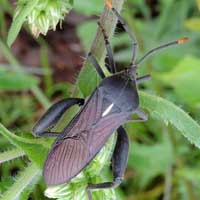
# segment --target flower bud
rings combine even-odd
[[[40,33],[41,34],[46,35],[49,29],[50,30],[54,30],[56,29],[56,25],[63,20],[65,15],[69,12],[72,7],[72,1],[70,0],[37,0],[37,3],[30,13],[26,18],[26,19],[31,30],[31,31],[35,37],[38,37]],[[14,18],[21,12],[24,7],[30,0],[19,0],[17,4],[17,7],[15,13]]]

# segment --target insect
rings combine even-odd
[[[139,107],[139,99],[137,85],[142,82],[149,79],[151,75],[146,75],[141,77],[137,77],[137,73],[138,65],[142,62],[149,56],[161,49],[178,44],[184,43],[189,38],[185,38],[165,44],[151,50],[136,62],[137,45],[138,45],[134,35],[130,30],[128,26],[109,0],[104,1],[108,8],[112,11],[128,34],[131,40],[133,46],[132,57],[130,64],[126,70],[118,71],[113,56],[113,52],[105,31],[102,25],[98,23],[105,41],[109,64],[107,67],[112,75],[106,78],[105,75],[93,54],[89,52],[88,57],[99,75],[103,79],[99,86],[95,89],[87,100],[76,98],[70,98],[62,100],[52,105],[36,124],[33,129],[33,133],[37,136],[41,137],[58,136],[49,153],[43,168],[43,175],[47,185],[58,185],[68,182],[82,171],[92,160],[101,149],[112,134],[117,130],[117,140],[113,154],[112,160],[113,178],[113,182],[108,182],[96,184],[90,183],[87,187],[88,199],[92,200],[91,190],[96,189],[102,189],[116,187],[122,182],[127,163],[129,147],[129,140],[126,132],[122,125],[128,122],[133,121],[146,121],[148,117]],[[81,109],[64,129],[61,133],[57,133],[50,131],[67,109],[74,105],[80,105]],[[137,114],[139,118],[132,121],[131,119],[132,114]]]

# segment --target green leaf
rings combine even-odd
[[[30,75],[28,75],[24,73],[21,71],[14,71],[2,69],[0,69],[0,90],[13,90],[11,91],[25,90],[29,89],[37,85],[38,83],[38,79]]]
[[[167,100],[163,99],[160,97],[155,96],[140,92],[140,99],[141,107],[142,107],[148,110],[150,115],[155,118],[163,121],[167,124],[170,123],[179,130],[184,137],[185,137],[193,144],[197,147],[200,148],[200,128],[199,124],[190,117],[190,116],[177,106]]]
[[[197,6],[200,11],[200,0],[196,0]]]
[[[24,155],[24,152],[19,149],[11,149],[13,150],[9,150],[2,153],[0,153],[0,163],[6,162],[7,161],[12,160],[16,158],[20,157]]]
[[[1,134],[6,138],[7,138],[9,142],[25,152],[26,154],[29,158],[31,160],[41,169],[43,168],[43,165],[47,155],[49,147],[50,144],[48,139],[29,139],[21,137],[18,136],[12,133],[8,130],[2,125],[0,123],[0,134]]]
[[[187,28],[193,31],[200,31],[200,18],[199,18],[195,17],[197,18],[191,18],[187,20],[186,19],[185,25]]]
[[[179,62],[177,66],[171,71],[168,73],[163,74],[165,75],[160,74],[160,79],[163,79],[167,84],[172,86],[175,90],[175,92],[180,98],[184,102],[188,104],[188,105],[197,106],[200,102],[199,103],[200,97],[200,80],[199,76],[200,72],[200,59],[194,57],[188,56],[187,56]]]
[[[183,166],[183,167],[177,170],[176,169],[175,175],[176,179],[180,181],[181,184],[181,181],[179,180],[182,180],[182,184],[179,186],[182,193],[182,197],[186,197],[184,198],[180,198],[186,200],[190,199],[190,195],[191,193],[195,194],[196,197],[200,196],[200,188],[199,184],[200,180],[200,172],[199,167],[193,166],[187,167]],[[188,187],[188,184],[191,184],[191,187]],[[186,187],[184,189],[184,183]]]
[[[74,7],[74,9],[81,13],[85,14],[86,15],[94,15],[96,13],[100,13],[102,11],[103,5],[104,5],[102,0],[98,0],[86,1],[79,1],[75,0]]]
[[[77,29],[78,36],[80,37],[85,50],[88,51],[89,51],[91,44],[94,38],[96,32],[97,24],[93,22],[95,21],[89,22],[91,21],[87,22],[86,22],[78,26]],[[88,37],[88,32],[90,33],[90,37]],[[85,31],[86,30],[88,31]]]
[[[81,91],[81,92],[84,96],[85,97],[89,96],[96,87],[100,81],[101,80],[99,76],[96,71],[92,65],[88,65],[86,66],[81,70],[78,82],[78,85]]]
[[[200,181],[200,172],[199,168],[194,168],[196,167],[190,168],[185,167],[180,169],[179,168],[176,172],[176,175],[181,177],[182,178],[187,179],[185,180],[190,180],[192,182],[197,183],[195,184],[200,185],[198,184]]]
[[[129,167],[133,167],[140,175],[140,182],[141,186],[145,186],[150,180],[156,176],[160,175],[165,173],[168,168],[168,167],[172,165],[174,160],[172,148],[169,141],[165,140],[161,143],[160,143],[153,145],[148,145],[135,143],[131,143],[130,153],[129,157],[128,164]],[[153,159],[151,159],[151,158],[153,154]]]
[[[10,47],[16,38],[25,20],[25,19],[30,13],[35,6],[37,4],[38,0],[30,0],[32,1],[27,1],[27,2],[14,19],[9,30],[7,39],[7,43],[9,47]]]

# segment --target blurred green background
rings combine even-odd
[[[48,100],[52,102],[71,95],[73,91],[72,89],[82,65],[85,56],[89,49],[96,32],[98,16],[102,11],[104,5],[102,0],[75,0],[73,9],[66,17],[60,30],[59,28],[54,32],[50,30],[46,36],[40,36],[37,40],[32,36],[25,24],[10,50],[5,44],[15,5],[13,1],[0,0],[0,121],[5,127],[19,135],[23,132],[29,134],[36,120],[41,116],[48,104]],[[165,43],[187,36],[191,39],[185,44],[159,52],[141,65],[139,74],[151,73],[152,79],[141,86],[141,90],[151,94],[155,94],[171,101],[183,109],[199,123],[200,119],[200,0],[127,0],[123,6],[122,15],[136,36],[139,43],[139,49],[138,58],[150,49]],[[124,181],[117,190],[122,199],[133,200],[200,200],[200,150],[192,145],[169,124],[151,118],[146,122],[125,125],[131,140],[129,159]],[[126,34],[119,23],[111,42],[114,49],[115,59],[121,70],[129,64],[131,56],[131,44],[127,34]],[[0,194],[4,193],[13,183],[17,175],[28,164],[28,158],[24,156],[0,165]],[[25,192],[23,199],[49,199],[42,194],[46,186],[40,179],[36,186]],[[13,146],[0,134],[0,151],[3,152],[14,148]],[[38,86],[47,98],[41,97],[37,90],[31,92]],[[20,66],[25,73],[21,73],[15,66]]]

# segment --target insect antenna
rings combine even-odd
[[[184,37],[184,38],[171,42],[168,43],[152,49],[148,52],[141,58],[137,61],[136,65],[138,65],[142,63],[145,59],[152,55],[156,52],[162,49],[164,49],[171,46],[175,45],[182,44],[188,40],[189,39],[188,37]]]

